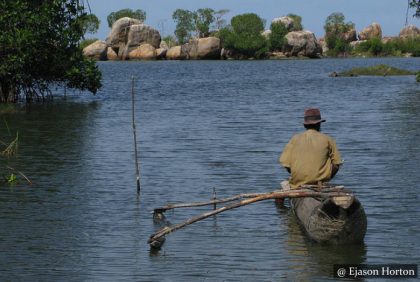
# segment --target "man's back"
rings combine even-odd
[[[342,163],[340,154],[337,148],[335,141],[329,136],[314,129],[309,129],[304,132],[293,136],[292,138],[286,146],[280,158],[280,163],[285,167],[291,169],[291,176],[290,183],[293,189],[301,185],[306,184],[315,184],[319,181],[328,181],[332,176],[332,164],[338,165]]]

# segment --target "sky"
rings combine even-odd
[[[96,34],[87,36],[105,40],[110,30],[106,18],[112,12],[127,8],[134,10],[141,9],[145,11],[147,16],[145,23],[159,30],[162,36],[173,35],[175,24],[172,19],[172,14],[177,8],[193,11],[202,8],[211,8],[215,10],[227,9],[231,11],[224,17],[229,21],[235,15],[252,12],[257,14],[266,21],[266,28],[268,29],[272,19],[292,13],[301,16],[304,29],[312,31],[319,38],[324,36],[323,26],[327,17],[334,12],[340,12],[344,14],[346,23],[350,21],[354,23],[358,32],[375,21],[381,25],[383,36],[396,36],[405,25],[407,9],[407,0],[85,0],[85,7],[88,1],[92,13],[96,15],[101,21],[100,29]],[[413,24],[420,27],[420,20],[412,17],[414,10],[410,9],[408,19],[408,24]]]

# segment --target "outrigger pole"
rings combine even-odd
[[[187,204],[171,205],[158,208],[154,210],[154,216],[158,216],[163,217],[162,213],[168,210],[176,208],[195,207],[219,203],[228,202],[235,200],[240,200],[240,201],[202,214],[191,218],[185,221],[170,227],[168,226],[164,227],[153,234],[149,237],[148,242],[152,249],[159,249],[165,241],[165,236],[177,230],[196,222],[217,214],[240,207],[261,201],[272,199],[294,198],[307,197],[319,197],[323,198],[348,196],[352,194],[347,192],[341,187],[334,187],[325,191],[315,189],[311,189],[308,185],[306,189],[278,190],[266,193],[242,194],[228,198],[219,200],[214,200],[207,202]]]

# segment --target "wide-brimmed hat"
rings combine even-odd
[[[321,114],[319,109],[317,108],[309,108],[305,110],[304,115],[304,125],[312,125],[317,124],[323,122],[327,121],[326,120],[321,118]]]

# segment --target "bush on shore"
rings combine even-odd
[[[259,58],[263,58],[268,50],[268,43],[266,39],[262,34],[264,27],[264,22],[258,15],[251,13],[236,16],[232,18],[230,27],[227,27],[220,30],[218,34],[224,48],[232,50],[247,57]]]
[[[354,55],[361,54],[371,56],[401,56],[404,54],[410,54],[414,57],[420,57],[420,38],[414,38],[404,39],[398,38],[390,40],[384,44],[379,38],[374,38],[361,43],[354,48],[353,53]]]

